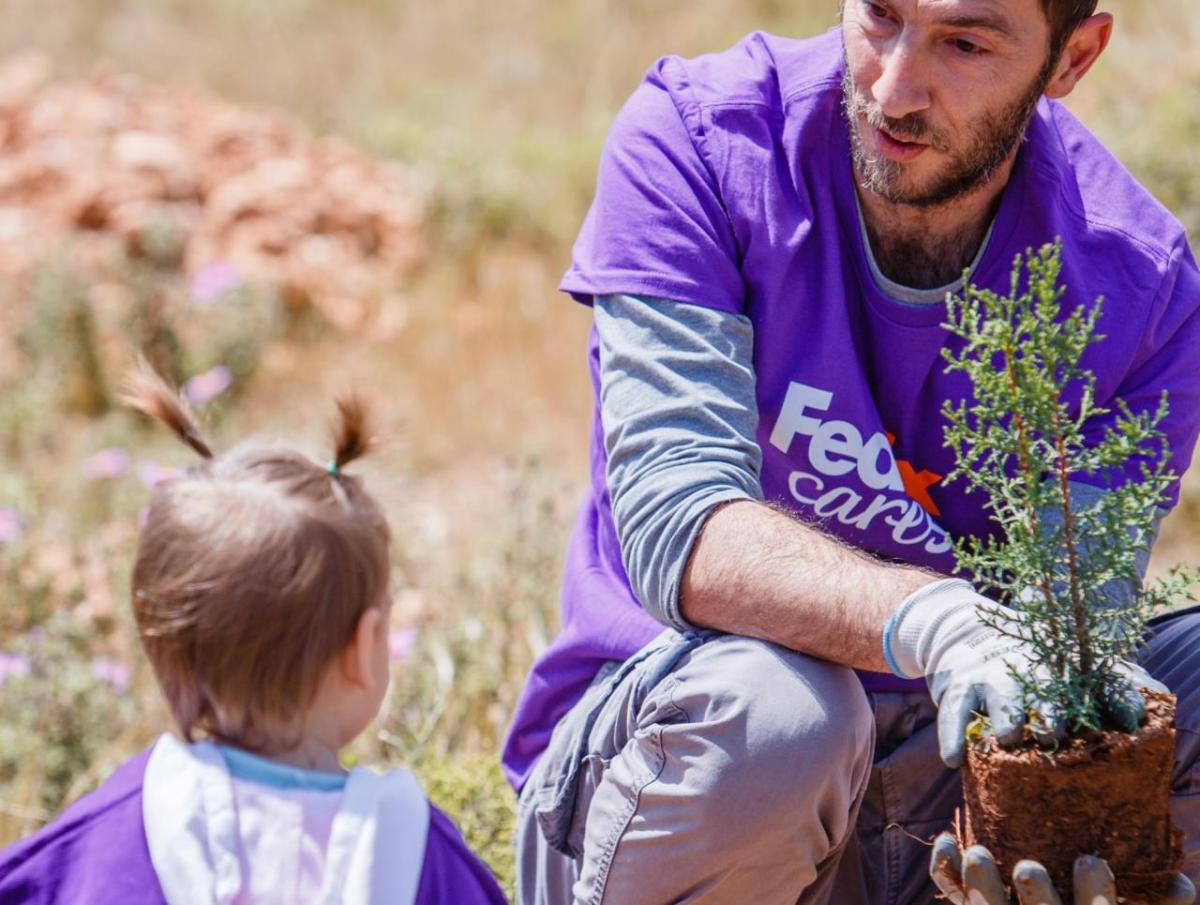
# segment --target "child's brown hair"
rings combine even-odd
[[[372,447],[365,408],[357,396],[339,398],[333,460],[324,467],[289,449],[247,445],[214,457],[185,401],[145,364],[129,380],[125,401],[168,426],[204,460],[156,487],[139,541],[132,581],[132,603],[140,638],[181,731],[189,741],[199,734],[254,750],[294,746],[325,671],[350,640],[364,610],[383,604],[389,584],[389,529],[381,511],[357,478],[343,473],[342,468]]]

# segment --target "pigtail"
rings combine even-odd
[[[213,455],[210,448],[201,435],[191,408],[181,394],[169,386],[144,358],[139,356],[138,365],[127,376],[122,397],[123,402],[153,419],[166,425],[183,441],[205,459],[212,459]]]
[[[334,453],[331,463],[331,472],[336,473],[349,463],[373,451],[376,445],[376,440],[371,431],[371,423],[367,407],[361,397],[355,393],[349,393],[337,398],[338,419],[334,433]]]

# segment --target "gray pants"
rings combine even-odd
[[[852,671],[763,642],[724,634],[666,632],[627,662],[608,664],[583,698],[562,720],[520,796],[517,830],[517,900],[524,905],[572,903],[630,905],[701,901],[758,905],[927,905],[937,894],[927,877],[928,840],[949,826],[962,799],[959,777],[938,760],[934,706],[925,693],[865,693]],[[1161,622],[1141,661],[1179,696],[1174,818],[1185,833],[1189,875],[1200,881],[1200,614],[1191,612]]]

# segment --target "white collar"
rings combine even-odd
[[[240,843],[232,783],[227,767],[214,745],[204,742],[188,745],[165,733],[156,743],[148,761],[143,782],[143,820],[151,860],[169,905],[225,905],[235,900],[244,884],[238,854]],[[414,776],[400,767],[381,775],[357,766],[348,776],[328,843],[322,887],[316,901],[324,905],[363,905],[374,902],[413,904],[419,884],[429,824],[429,804]]]

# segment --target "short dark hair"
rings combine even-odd
[[[1094,13],[1098,4],[1098,0],[1041,0],[1042,7],[1050,26],[1050,56],[1056,61],[1073,31],[1085,20]]]

